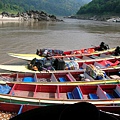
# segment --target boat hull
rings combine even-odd
[[[88,102],[95,105],[120,105],[120,86],[119,84],[111,85],[40,85],[24,83],[14,83],[16,84],[11,83],[7,83],[7,85],[5,85],[1,86],[1,88],[5,87],[5,89],[8,85],[7,91],[9,87],[9,91],[6,92],[4,89],[4,93],[0,94],[0,101],[7,102],[23,104],[27,104],[42,105],[62,104],[72,104],[80,102]]]
[[[100,109],[99,106],[94,106],[93,104],[85,102],[80,102],[82,103],[78,103],[70,105],[65,104],[63,105],[55,105],[49,106],[38,108],[33,109],[24,113],[18,115],[11,119],[12,120],[16,120],[14,119],[20,120],[33,119],[35,118],[39,120],[40,118],[44,118],[45,120],[48,119],[48,114],[50,119],[57,120],[59,118],[61,120],[62,118],[62,120],[67,118],[68,120],[68,118],[77,119],[80,115],[83,119],[83,117],[86,119],[91,118],[89,119],[95,120],[93,119],[99,118],[99,120],[108,119],[116,120],[119,116],[119,114],[108,112],[107,111],[109,110],[103,111],[101,110],[107,107],[103,106]],[[115,107],[117,112],[119,111],[119,107]],[[112,106],[110,107],[109,105],[109,108],[113,110]],[[88,116],[84,117],[85,113]]]
[[[83,63],[78,63],[83,67],[84,66],[84,68],[77,70],[66,70],[68,69],[64,70],[48,70],[36,71],[28,69],[28,65],[0,65],[0,69],[1,69],[13,72],[20,72],[27,73],[25,72],[32,73],[49,73],[47,72],[52,73],[67,72],[72,72],[77,71],[75,72],[80,71],[84,71],[86,67],[87,63],[86,65],[85,62],[83,66]],[[106,67],[102,66],[102,68],[100,64],[101,69],[103,70],[107,70],[120,69],[120,66],[116,66]],[[88,64],[92,64],[95,65],[93,64],[97,62],[95,62],[89,62]],[[99,64],[98,62],[98,66],[99,68]],[[97,64],[96,65],[97,67]]]
[[[18,73],[20,72],[16,73],[1,73],[0,76],[0,84],[5,84],[10,82],[11,83],[22,83],[37,84],[41,84],[45,85],[43,84],[50,85],[84,85],[88,84],[92,85],[97,84],[119,84],[120,82],[120,77],[116,74],[118,74],[118,70],[116,69],[112,70],[114,71],[105,71],[107,77],[105,78],[107,79],[103,79],[99,80],[93,78],[85,72],[81,71],[77,72],[73,71],[75,72],[70,72],[48,73]],[[82,78],[81,80],[80,75],[84,75],[85,76],[83,80]]]
[[[92,53],[88,53],[76,54],[65,55],[61,56],[63,55],[52,56],[52,57],[57,58],[63,58],[75,56],[77,57],[84,56],[97,55],[99,55],[105,53],[112,53],[115,49],[116,48],[112,48],[104,51],[97,51]],[[35,54],[22,54],[12,53],[8,53],[9,56],[15,57],[21,59],[30,61],[34,59],[34,58],[41,59],[45,58]],[[111,57],[115,57],[113,56],[111,55]]]

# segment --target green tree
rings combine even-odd
[[[113,13],[115,14],[118,13],[120,14],[120,0],[92,0],[91,2],[86,5],[85,5],[81,7],[80,8],[76,14],[78,15],[81,14],[101,14],[110,13],[108,14]]]

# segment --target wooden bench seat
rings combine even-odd
[[[98,94],[91,93],[88,95],[90,99],[98,99],[100,98],[96,95]]]
[[[115,98],[114,95],[110,94],[111,93],[106,93],[106,97],[107,95],[108,99],[112,99]]]
[[[118,89],[114,89],[113,92],[113,93],[116,98],[120,98],[120,93],[116,90]]]
[[[62,77],[60,77],[58,78],[60,82],[66,82],[67,81],[66,78]]]
[[[77,87],[76,86],[72,92],[67,92],[67,95],[68,99],[83,99],[83,96],[79,88]]]

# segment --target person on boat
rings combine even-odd
[[[109,49],[109,45],[104,43],[105,42],[101,42],[100,46],[99,46],[98,50],[101,51]]]
[[[120,54],[120,47],[118,46],[117,46],[113,54],[116,56],[119,56]]]
[[[40,56],[42,56],[42,50],[40,49],[39,51],[37,48],[36,54]]]
[[[37,48],[36,54],[39,55],[39,50]]]

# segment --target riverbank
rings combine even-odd
[[[16,15],[4,12],[3,11],[0,15],[0,21],[34,21],[32,20],[37,21],[53,21],[60,22],[64,20],[59,19],[54,15],[50,15],[42,11],[36,11],[32,10],[30,11]]]
[[[85,20],[89,20],[102,21],[107,21],[120,22],[120,16],[118,15],[90,15],[86,14],[88,15],[77,15],[69,16],[69,18],[80,19]]]
[[[1,14],[0,17],[0,21],[20,21],[24,19],[21,17],[9,17],[3,16],[3,18]]]

